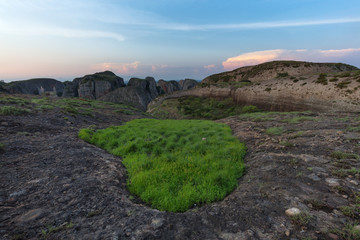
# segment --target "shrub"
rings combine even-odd
[[[79,133],[79,137],[104,149],[115,155],[123,157],[123,164],[127,169],[129,177],[127,185],[130,192],[138,196],[145,202],[160,210],[179,212],[185,211],[195,204],[207,203],[223,199],[229,193],[237,187],[237,180],[242,174],[244,169],[243,158],[245,154],[245,146],[232,136],[229,126],[209,121],[189,120],[171,120],[137,119],[129,122],[122,126],[112,127],[94,132],[92,129],[82,129]]]
[[[325,73],[321,73],[318,78],[315,82],[323,85],[327,85],[328,83],[327,79],[327,75]]]
[[[249,105],[242,107],[242,108],[241,112],[244,113],[252,113],[261,111],[255,106],[251,105],[250,105]]]
[[[284,73],[279,73],[277,74],[277,78],[284,78],[289,76],[288,72],[282,72]]]
[[[349,80],[345,81],[343,81],[337,84],[336,87],[340,89],[343,89],[348,87],[348,85],[352,82]]]

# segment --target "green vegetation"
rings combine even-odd
[[[284,133],[284,129],[281,127],[273,127],[266,129],[266,132],[265,130],[266,134],[267,134],[271,136],[278,136],[283,134]]]
[[[337,84],[336,85],[337,88],[342,89],[349,87],[348,86],[351,82],[351,80],[345,80],[347,81],[343,81]]]
[[[5,145],[2,143],[0,143],[0,153],[5,151]]]
[[[276,78],[285,78],[289,76],[288,72],[281,72],[283,73],[278,73]]]
[[[360,240],[360,230],[357,228],[355,228],[356,224],[346,224],[344,228],[342,229],[334,229],[330,230],[330,232],[335,234],[339,236],[341,239],[348,240]]]
[[[191,97],[184,97],[178,99],[178,104],[177,108],[179,112],[183,115],[188,116],[188,118],[203,119],[209,119],[214,120],[223,118],[234,115],[241,114],[244,110],[245,112],[260,111],[254,106],[247,106],[243,107],[235,105],[230,98],[223,100],[217,100],[213,98]]]
[[[307,226],[313,218],[312,216],[306,213],[299,213],[301,214],[297,214],[290,217],[290,218],[293,223],[293,224],[301,226]]]
[[[92,129],[82,129],[79,133],[79,137],[86,141],[104,149],[115,155],[123,157],[123,163],[128,170],[129,178],[127,184],[131,193],[138,196],[145,202],[161,210],[177,212],[183,212],[197,204],[207,203],[223,199],[229,193],[237,187],[237,180],[242,174],[244,169],[243,158],[245,154],[245,146],[232,136],[231,129],[224,124],[215,123],[210,121],[190,120],[169,120],[139,119],[129,122],[122,126],[112,127],[94,132]]]
[[[30,104],[30,102],[26,99],[21,98],[17,97],[7,96],[5,97],[0,97],[0,104],[18,104],[16,105],[24,106]]]
[[[265,88],[265,90],[263,91],[270,92],[271,90],[271,88]]]
[[[56,227],[48,224],[46,228],[41,230],[42,236],[44,238],[48,238],[51,233],[55,233],[58,232],[68,229],[72,228],[73,226],[72,222],[68,223],[68,222],[63,223],[65,224],[61,224],[61,225]]]
[[[327,78],[327,74],[323,73],[321,73],[315,82],[316,83],[322,84],[323,85],[327,85],[328,83]]]
[[[306,116],[298,116],[300,117],[296,117],[289,119],[285,119],[281,121],[285,122],[290,123],[292,124],[295,124],[306,121],[315,121],[315,118],[314,117]]]
[[[4,106],[0,107],[0,115],[13,115],[17,116],[18,115],[22,115],[30,112],[30,110],[22,108],[15,107],[13,106]]]
[[[339,79],[336,77],[331,78],[329,81],[332,82],[337,82]]]
[[[340,207],[340,211],[346,216],[351,217],[349,218],[354,218],[358,215],[360,214],[360,205],[356,204],[355,206],[342,206]]]
[[[355,159],[359,160],[360,159],[360,155],[353,153],[348,153],[339,151],[335,151],[333,152],[332,152],[330,156],[337,159]]]

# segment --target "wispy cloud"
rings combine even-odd
[[[338,19],[331,19],[309,20],[291,20],[281,21],[259,22],[249,23],[227,24],[217,24],[195,25],[172,23],[168,23],[160,24],[156,27],[163,29],[184,31],[209,30],[235,30],[258,29],[278,28],[289,27],[299,27],[303,26],[326,25],[333,24],[352,23],[356,23],[360,22],[360,18],[340,18]]]
[[[71,38],[106,38],[113,39],[117,41],[124,41],[125,37],[122,35],[117,33],[105,31],[89,30],[80,29],[64,28],[57,27],[51,26],[25,26],[25,27],[14,25],[8,24],[0,21],[0,33],[7,34],[17,35],[32,36],[51,36]]]
[[[303,49],[295,50],[277,49],[273,50],[259,51],[244,53],[240,55],[233,57],[229,58],[225,61],[222,64],[225,70],[231,70],[239,67],[258,64],[263,63],[268,61],[279,60],[288,60],[311,61],[318,61],[322,62],[337,61],[343,61],[347,58],[355,57],[359,57],[360,52],[360,48],[350,48],[348,49],[340,49],[318,50],[311,50]]]

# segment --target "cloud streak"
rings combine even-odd
[[[176,24],[178,23],[168,24],[161,24],[156,27],[169,30],[190,31],[221,30],[230,30],[265,29],[273,28],[296,27],[306,26],[325,25],[333,24],[356,23],[360,23],[360,18],[340,18],[338,19],[333,19],[311,20],[291,20],[283,21],[261,22],[249,23],[227,24],[216,24],[198,25]]]

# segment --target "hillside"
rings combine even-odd
[[[232,71],[216,74],[210,76],[205,78],[201,83],[207,84],[211,84],[225,82],[237,82],[247,80],[254,82],[259,82],[270,79],[289,77],[305,77],[311,75],[322,73],[330,73],[348,71],[358,70],[356,67],[349,65],[341,63],[314,63],[310,62],[290,61],[274,61],[252,66],[248,66],[239,68]]]
[[[188,96],[191,96],[220,99],[231,99],[234,104],[242,106],[247,105],[254,105],[261,109],[275,111],[302,111],[306,110],[323,111],[347,111],[358,112],[360,105],[360,71],[355,67],[343,64],[338,64],[294,62],[285,62],[272,62],[249,67],[240,68],[231,72],[227,72],[207,77],[194,89],[175,93],[158,99],[149,105],[149,111],[161,107],[162,102],[167,99],[175,99]]]

